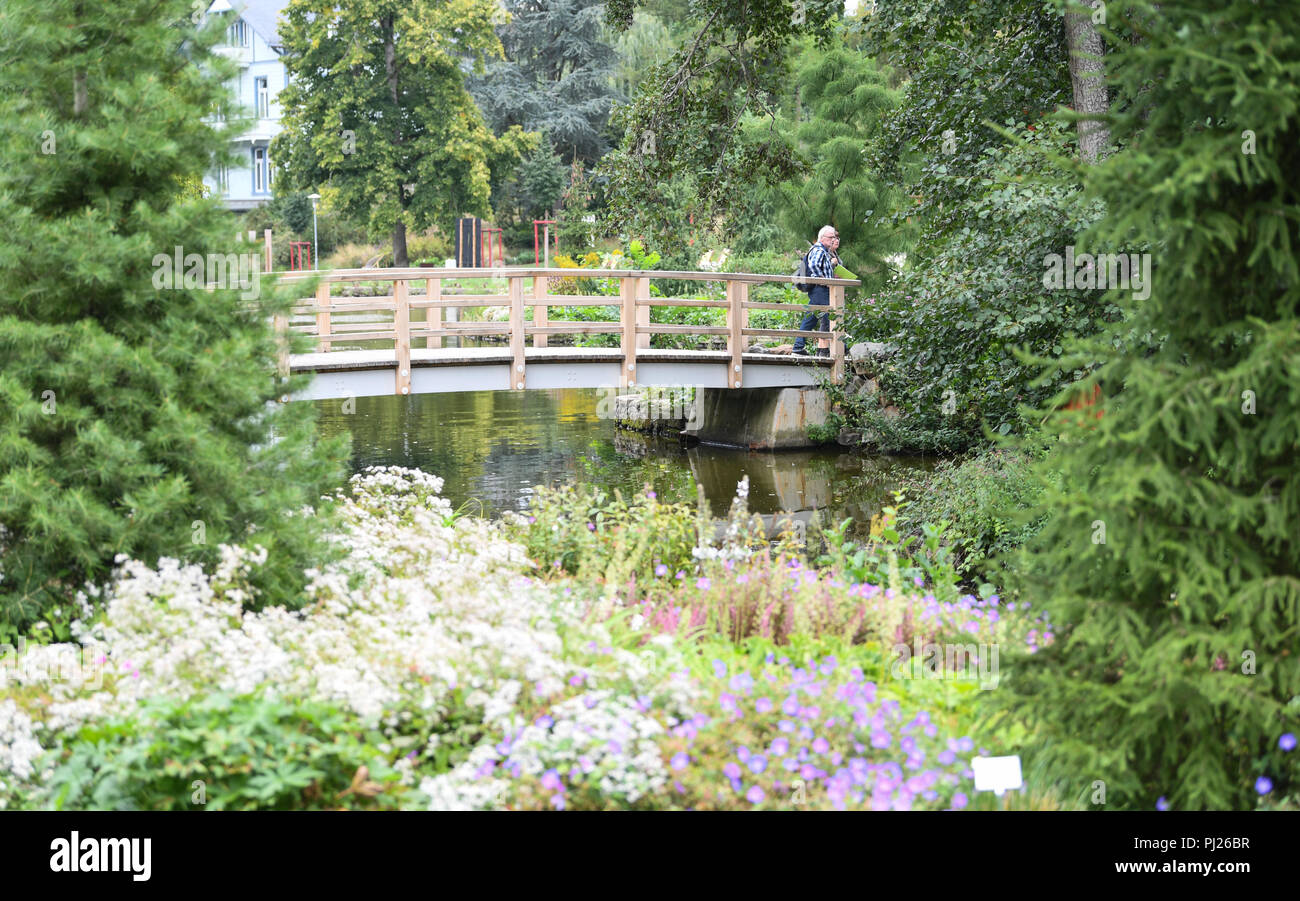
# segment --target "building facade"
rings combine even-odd
[[[216,50],[239,64],[239,73],[232,86],[233,104],[255,118],[250,128],[235,139],[235,149],[239,162],[219,169],[205,177],[204,182],[214,194],[221,197],[229,210],[247,210],[263,205],[272,198],[274,176],[270,152],[271,141],[281,130],[281,110],[277,97],[288,82],[288,73],[280,57],[283,49],[278,30],[278,19],[289,0],[215,0],[208,9],[208,15],[221,14],[228,22],[225,43]],[[220,110],[216,115],[223,117],[230,111]]]

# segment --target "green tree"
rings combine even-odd
[[[882,376],[881,390],[906,413],[905,450],[956,450],[985,440],[986,431],[1021,432],[1026,426],[1021,407],[1040,403],[1083,374],[1074,367],[1055,367],[1038,383],[1041,367],[1023,358],[1023,350],[1044,358],[1060,355],[1065,337],[1091,334],[1120,315],[1117,306],[1102,299],[1101,292],[1048,292],[1043,287],[1044,257],[1064,250],[1101,213],[1100,204],[1084,199],[1080,177],[1050,162],[1079,152],[1055,114],[1073,99],[1069,44],[1062,11],[1030,0],[992,0],[972,17],[964,0],[894,0],[856,23],[865,49],[898,70],[903,76],[903,100],[886,118],[880,140],[868,149],[877,177],[900,186],[914,201],[891,213],[895,228],[915,227],[917,235],[901,275],[848,319],[854,336],[888,342],[897,348],[894,363]]]
[[[674,13],[685,15],[693,30],[672,56],[646,73],[634,98],[614,112],[614,126],[623,133],[620,146],[605,156],[597,173],[608,182],[606,219],[611,228],[630,234],[644,234],[665,247],[679,242],[683,221],[711,222],[721,216],[735,216],[740,201],[754,183],[774,184],[796,175],[800,168],[790,141],[772,126],[790,79],[790,54],[797,38],[810,37],[824,45],[838,29],[844,5],[833,0],[767,0],[739,4],[725,0],[699,0],[683,9],[676,3]],[[640,0],[609,0],[609,22],[619,29],[631,28]],[[692,199],[685,210],[678,201],[683,177]],[[766,118],[768,129],[743,128],[753,118]]]
[[[273,151],[287,185],[304,188],[330,183],[338,189],[338,206],[348,216],[367,220],[373,232],[392,234],[395,266],[407,266],[406,234],[435,224],[450,233],[452,219],[463,214],[488,216],[493,165],[517,158],[525,143],[517,128],[502,143],[490,132],[465,88],[465,69],[502,52],[492,25],[498,8],[494,0],[457,0],[453,2],[378,0],[293,0],[283,13],[284,61],[293,79],[281,94],[285,126]]]
[[[790,233],[804,237],[800,249],[805,251],[821,227],[831,223],[841,235],[840,255],[847,267],[861,277],[868,292],[883,284],[889,268],[883,257],[905,248],[903,230],[891,227],[887,215],[900,201],[900,193],[873,173],[864,151],[877,138],[882,117],[897,104],[897,94],[889,90],[884,76],[869,58],[846,48],[838,38],[828,49],[810,47],[798,58],[795,81],[799,97],[799,122],[790,124],[800,153],[808,162],[808,175],[783,183],[777,190],[779,214]]]
[[[613,84],[616,57],[602,26],[603,4],[598,0],[506,0],[509,22],[497,28],[506,59],[488,64],[483,75],[472,80],[469,86],[490,127],[499,134],[516,125],[526,131],[545,132],[566,165],[577,158],[590,165],[607,150],[605,131],[616,94]]]
[[[235,252],[233,217],[191,188],[204,171],[230,157],[228,141],[242,124],[214,125],[204,115],[226,97],[231,66],[210,50],[225,28],[220,20],[200,28],[189,0],[125,0],[110,7],[71,0],[13,0],[0,9],[0,51],[8,62],[0,70],[0,215],[10,228],[0,251],[0,400],[7,412],[0,424],[0,631],[21,630],[66,601],[89,581],[103,583],[120,553],[152,563],[162,556],[213,562],[217,544],[251,541],[267,546],[274,564],[264,572],[264,600],[290,604],[310,559],[315,518],[295,514],[334,484],[342,447],[315,447],[311,405],[275,403],[300,384],[276,377],[277,349],[268,314],[287,309],[288,295],[267,296],[255,270],[222,280],[206,255]],[[173,272],[175,253],[205,255]]]
[[[1117,98],[1109,123],[1117,152],[1083,174],[1107,212],[1079,251],[1112,252],[1153,244],[1153,282],[1149,299],[1112,291],[1127,317],[1094,339],[1069,341],[1065,358],[1082,367],[1104,361],[1078,388],[1105,392],[1099,418],[1073,411],[1054,414],[1050,424],[1063,436],[1044,468],[1064,475],[1036,512],[1052,513],[1041,535],[1010,568],[1016,588],[1060,625],[1055,643],[1014,662],[995,699],[1028,718],[1041,740],[1034,756],[1082,795],[1095,780],[1105,781],[1107,805],[1150,809],[1163,795],[1174,808],[1240,808],[1254,805],[1256,778],[1269,777],[1279,795],[1297,787],[1265,767],[1281,733],[1296,731],[1300,675],[1300,393],[1300,270],[1300,200],[1293,175],[1300,170],[1300,23],[1295,5],[1281,0],[1190,0],[1106,3],[1110,20],[1143,22],[1141,41],[1108,40],[1107,73]]]

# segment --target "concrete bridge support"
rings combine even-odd
[[[809,426],[826,424],[830,403],[821,387],[789,387],[785,388],[719,389],[697,388],[695,414],[691,426],[682,433],[709,444],[761,450],[797,449],[814,446],[807,433]]]

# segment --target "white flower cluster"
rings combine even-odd
[[[20,709],[13,699],[0,700],[0,809],[4,809],[6,785],[2,778],[7,774],[20,781],[30,778],[33,774],[34,763],[40,757],[44,750],[35,735],[40,725]]]
[[[253,593],[249,576],[267,560],[265,549],[224,548],[212,574],[168,558],[153,567],[122,558],[98,619],[73,624],[79,645],[50,645],[42,654],[74,652],[104,668],[98,682],[51,679],[0,704],[0,780],[38,780],[31,762],[88,722],[129,714],[147,699],[185,699],[213,692],[241,694],[260,688],[278,696],[333,702],[393,737],[419,710],[424,721],[435,722],[446,712],[454,689],[482,716],[491,738],[474,751],[473,770],[501,736],[522,728],[515,708],[524,685],[531,683],[535,696],[555,696],[582,671],[592,684],[629,686],[652,675],[646,661],[628,651],[611,651],[580,668],[565,649],[578,639],[605,642],[604,627],[582,621],[583,604],[522,575],[528,565],[524,549],[504,539],[499,526],[474,518],[455,519],[437,477],[413,470],[379,469],[360,474],[334,505],[342,527],[333,539],[345,553],[341,560],[308,574],[308,607],[296,612],[277,607],[248,613],[243,606]],[[572,698],[557,704],[553,713],[560,733],[607,743],[631,737],[623,751],[601,757],[610,791],[630,800],[660,784],[663,763],[645,738],[653,724],[613,691],[589,692],[596,706]],[[483,807],[502,802],[498,788],[465,778],[463,768],[424,782],[435,807]],[[572,754],[549,751],[549,740],[528,734],[520,749],[537,745],[527,765],[568,762]],[[23,796],[18,786],[0,787],[0,799]],[[675,653],[656,647],[659,660]]]

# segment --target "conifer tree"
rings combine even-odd
[[[613,46],[606,40],[602,24],[603,4],[600,0],[509,0],[504,4],[511,20],[497,29],[506,58],[489,64],[484,74],[471,82],[471,90],[490,127],[499,135],[512,126],[547,133],[555,149],[567,165],[577,158],[590,166],[607,150],[605,131],[616,94],[613,84],[616,62]]]
[[[23,629],[86,583],[104,581],[119,553],[152,562],[163,556],[212,562],[218,544],[250,539],[267,547],[275,564],[266,568],[263,600],[288,601],[312,549],[312,519],[292,514],[319,497],[338,475],[338,449],[314,446],[311,404],[277,404],[296,384],[277,377],[277,348],[269,315],[287,306],[251,268],[230,270],[237,226],[229,214],[191,189],[203,172],[229,157],[228,134],[204,118],[227,97],[228,64],[210,52],[225,23],[206,22],[189,0],[125,0],[109,5],[73,0],[7,0],[0,13],[0,217],[7,229],[0,250],[0,381],[0,549],[0,634]]]
[[[1012,664],[998,697],[1036,726],[1038,761],[1087,799],[1104,782],[1106,806],[1152,809],[1162,796],[1173,809],[1252,807],[1257,791],[1287,792],[1286,774],[1262,771],[1281,734],[1296,731],[1300,670],[1300,206],[1295,177],[1300,168],[1300,19],[1294,4],[1283,0],[1184,0],[1177,2],[1107,2],[1109,19],[1142,23],[1139,41],[1109,41],[1106,65],[1117,100],[1110,124],[1120,151],[1084,174],[1091,192],[1105,201],[1106,214],[1078,251],[1108,254],[1153,244],[1153,287],[1147,300],[1126,289],[1110,292],[1127,316],[1097,338],[1067,346],[1065,365],[1099,366],[1057,403],[1099,385],[1105,400],[1095,412],[1063,411],[1049,420],[1061,439],[1045,467],[1063,477],[1043,502],[1050,519],[1035,544],[1014,562],[1016,600],[1044,608],[1058,628],[1054,643]]]
[[[865,149],[876,139],[882,117],[897,104],[897,97],[871,59],[846,48],[838,35],[829,48],[806,45],[798,60],[794,77],[803,114],[797,123],[785,122],[782,128],[795,136],[798,148],[809,164],[807,174],[778,186],[780,217],[791,233],[804,237],[800,250],[806,250],[822,225],[833,224],[841,236],[840,255],[846,266],[861,278],[868,292],[884,283],[889,268],[883,257],[904,247],[905,233],[886,226],[888,212],[898,203],[898,192],[873,173]]]

